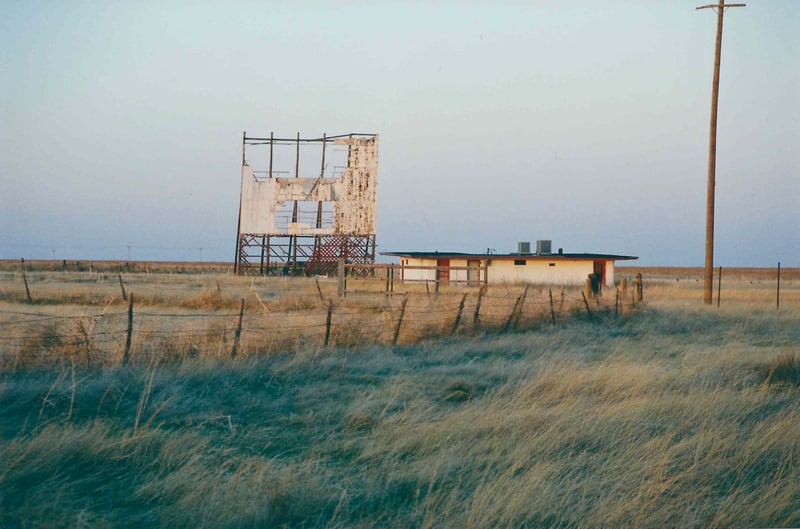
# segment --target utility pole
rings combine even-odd
[[[719,0],[719,4],[711,4],[697,7],[696,10],[711,8],[717,10],[717,27],[714,69],[712,89],[711,115],[710,122],[707,196],[706,235],[705,254],[704,303],[708,305],[712,305],[713,291],[713,250],[714,228],[715,180],[716,155],[717,118],[720,66],[724,8],[729,7],[745,7],[745,3],[733,4],[725,4],[724,0]]]

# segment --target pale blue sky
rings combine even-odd
[[[0,258],[125,259],[130,245],[133,259],[232,259],[235,246],[242,133],[310,137],[353,132],[380,133],[378,250],[515,251],[517,241],[548,239],[568,252],[607,252],[640,255],[642,265],[703,265],[708,128],[716,17],[711,10],[695,11],[701,3],[681,0],[389,2],[373,1],[299,2],[80,1],[58,2],[0,0]],[[726,10],[718,139],[716,264],[723,266],[800,266],[800,3],[795,0],[752,0],[746,7]]]

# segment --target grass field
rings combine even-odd
[[[469,292],[464,326],[450,337],[458,292],[443,292],[438,299],[410,291],[408,305],[421,311],[395,347],[388,343],[391,331],[355,333],[369,322],[393,329],[398,301],[381,295],[336,302],[337,325],[351,334],[323,347],[318,333],[334,288],[322,282],[322,300],[314,282],[281,279],[254,281],[217,274],[143,272],[126,279],[128,288],[141,294],[142,312],[162,315],[134,334],[134,361],[123,367],[118,360],[125,342],[125,309],[116,272],[28,272],[34,303],[26,303],[20,278],[10,269],[0,279],[0,342],[4,368],[0,373],[0,527],[420,527],[433,527],[800,526],[800,282],[794,270],[786,271],[780,311],[775,308],[775,286],[767,271],[724,275],[720,308],[702,306],[702,286],[691,271],[672,269],[645,273],[645,303],[614,311],[614,295],[592,302],[592,320],[568,291],[554,326],[545,289],[532,288],[519,321],[503,332],[521,286],[498,292],[482,328],[470,326],[476,293]],[[230,360],[231,333],[242,297],[253,316],[243,327],[269,321],[270,333],[243,335],[242,354]],[[303,339],[272,336],[294,318],[317,318]],[[9,339],[28,331],[28,340]]]

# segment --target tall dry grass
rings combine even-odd
[[[800,520],[796,506],[800,491],[800,407],[794,374],[800,341],[799,315],[772,311],[688,311],[649,307],[629,318],[544,327],[531,332],[465,337],[398,347],[312,348],[230,362],[206,357],[91,369],[75,364],[3,372],[0,388],[0,524],[13,527],[299,527],[352,527],[775,526],[797,526]]]

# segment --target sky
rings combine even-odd
[[[514,252],[518,241],[552,240],[554,250],[638,255],[642,266],[703,266],[704,256],[709,124],[716,14],[687,0],[367,1],[45,1],[0,0],[0,259],[232,260],[235,252],[243,134],[314,137],[355,132],[380,134],[377,228],[378,251]],[[753,0],[725,11],[717,145],[715,266],[800,266],[800,3],[796,0]]]

